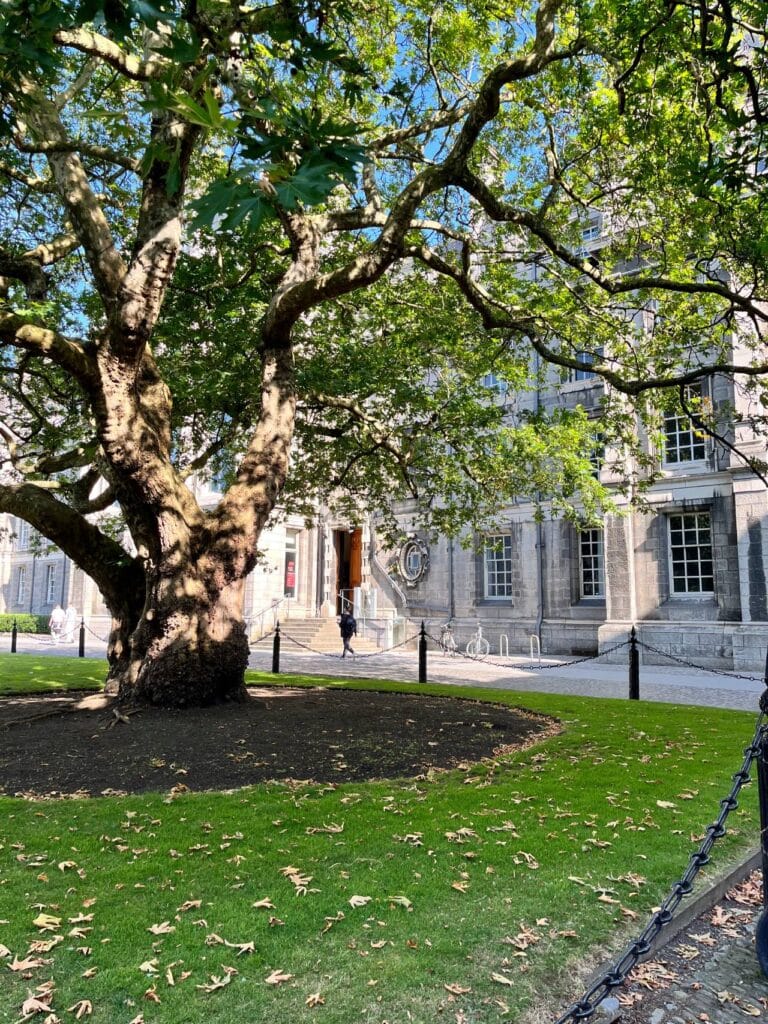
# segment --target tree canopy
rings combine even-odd
[[[581,409],[543,412],[521,398],[548,366],[577,372],[587,360],[608,386],[599,424],[602,437],[647,479],[649,463],[624,457],[637,446],[637,416],[653,428],[660,401],[686,401],[685,385],[714,372],[728,374],[762,404],[766,365],[765,4],[756,2],[698,4],[671,0],[553,0],[509,5],[392,3],[236,3],[231,0],[10,0],[0,10],[0,359],[0,432],[4,462],[0,508],[28,520],[96,579],[114,617],[110,670],[123,690],[164,704],[214,699],[241,688],[246,648],[239,609],[262,529],[280,499],[308,512],[317,500],[333,501],[353,516],[371,506],[385,514],[397,497],[414,496],[425,522],[441,529],[490,522],[514,495],[540,492],[560,511],[596,516],[608,500],[589,467],[596,426]],[[187,481],[200,472],[213,472],[228,484],[216,509],[201,509]],[[117,501],[136,550],[126,550],[96,516]],[[483,382],[489,373],[507,382],[506,402]],[[200,683],[191,688],[178,681],[192,667]]]

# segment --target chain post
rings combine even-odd
[[[11,653],[17,653],[17,638],[18,632],[16,619],[14,618],[12,627],[11,636]]]
[[[280,674],[280,651],[281,641],[279,620],[275,625],[275,630],[273,640],[272,665],[272,674]]]
[[[635,626],[633,625],[630,630],[629,643],[629,700],[639,700],[640,688],[639,653]]]
[[[418,653],[418,679],[419,683],[427,683],[427,637],[424,620],[422,620],[419,636]]]
[[[78,648],[78,658],[85,658],[85,650],[86,628],[83,616],[79,629]]]

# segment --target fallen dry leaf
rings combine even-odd
[[[91,1001],[86,999],[82,999],[72,1006],[67,1008],[67,1012],[74,1013],[77,1020],[81,1019],[85,1016],[91,1015],[93,1011],[93,1007]]]
[[[491,980],[503,985],[509,986],[513,986],[514,982],[509,978],[502,974],[495,972],[491,974]]]
[[[175,932],[175,926],[171,925],[169,921],[165,921],[159,924],[153,924],[146,929],[153,934],[157,935],[168,934]]]
[[[450,984],[444,984],[443,988],[453,995],[461,995],[469,993],[472,991],[471,987],[464,987],[455,983]]]
[[[33,940],[29,946],[28,953],[46,953],[53,949],[57,945],[64,941],[64,937],[60,935],[56,935],[48,940]]]
[[[33,921],[32,924],[36,927],[44,931],[55,931],[61,926],[61,918],[50,915],[41,912]]]
[[[274,905],[269,898],[264,898],[252,904],[252,907],[258,909],[274,909]]]
[[[225,940],[224,945],[230,948],[238,949],[238,956],[255,953],[255,944],[253,941],[240,943],[234,942],[229,942]]]
[[[366,906],[370,902],[372,898],[368,896],[353,895],[348,901],[350,905],[354,908],[358,908]]]
[[[278,985],[286,982],[293,978],[292,974],[283,972],[279,970],[274,970],[265,980],[265,984]]]
[[[139,965],[139,970],[147,974],[158,973],[158,961],[156,958],[151,960],[145,961]]]
[[[22,1005],[21,1010],[21,1016],[31,1015],[35,1013],[50,1013],[51,1009],[50,1003],[53,997],[52,992],[34,994],[28,991],[28,996]]]
[[[209,994],[213,992],[221,989],[230,984],[232,975],[230,973],[226,973],[222,976],[211,975],[209,983],[195,986],[197,989]]]
[[[202,904],[202,900],[199,899],[195,900],[190,900],[186,901],[176,909],[178,913],[183,913],[191,909],[195,909],[200,908]]]
[[[12,972],[18,972],[38,969],[40,967],[51,963],[51,960],[45,960],[38,958],[26,957],[22,960],[18,960],[15,956],[13,960],[8,966]]]
[[[312,1008],[323,1005],[325,1004],[325,1000],[319,992],[310,994],[306,999],[305,1003],[307,1007]]]
[[[13,955],[11,950],[6,946],[0,942],[0,958],[5,958],[10,957]]]

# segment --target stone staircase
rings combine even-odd
[[[290,618],[281,622],[280,626],[283,650],[300,650],[308,647],[317,652],[341,654],[342,648],[342,641],[340,637],[339,628],[335,618]],[[371,639],[359,635],[352,638],[352,648],[359,653],[372,653],[379,649],[376,643]],[[362,627],[358,626],[359,634]]]

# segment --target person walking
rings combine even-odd
[[[78,621],[78,614],[74,605],[70,603],[66,608],[62,639],[67,643],[75,643]]]
[[[354,656],[354,651],[351,646],[351,637],[357,633],[357,625],[354,616],[348,612],[342,612],[339,622],[340,633],[343,643],[343,649],[341,657],[344,658],[348,653]]]
[[[65,613],[60,604],[57,604],[52,611],[49,621],[49,628],[51,639],[51,643],[55,643],[61,641],[65,623]]]

